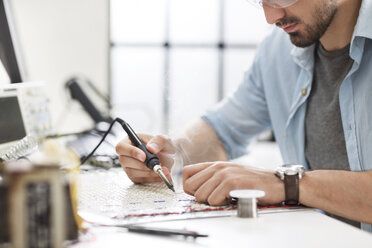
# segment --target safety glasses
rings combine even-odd
[[[245,0],[255,6],[260,8],[261,7],[264,5],[266,5],[275,8],[285,8],[290,6],[297,2],[299,0]]]

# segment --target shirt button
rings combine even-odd
[[[282,135],[283,139],[285,139],[286,138],[286,134],[284,132]]]
[[[307,89],[305,88],[301,90],[301,93],[304,97],[307,93]]]

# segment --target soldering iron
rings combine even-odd
[[[159,157],[147,150],[146,145],[145,145],[131,127],[128,123],[123,120],[119,118],[116,118],[116,119],[112,121],[109,128],[103,136],[101,140],[98,144],[92,151],[90,154],[83,158],[82,159],[81,164],[83,164],[91,157],[101,144],[104,140],[110,131],[114,123],[116,122],[120,123],[123,128],[127,134],[129,138],[133,144],[144,152],[146,156],[145,163],[146,166],[150,169],[154,171],[162,179],[169,189],[170,189],[175,192],[174,187],[172,183],[165,175],[161,166],[160,165]]]

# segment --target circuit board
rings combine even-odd
[[[194,197],[182,192],[175,193],[167,188],[164,183],[159,183],[137,184],[132,183],[121,168],[116,168],[105,171],[86,172],[80,175],[79,180],[80,189],[79,204],[79,210],[94,213],[108,218],[114,221],[118,224],[145,223],[145,222],[195,218],[218,217],[236,215],[236,205],[231,205],[215,207],[209,205],[196,202]],[[289,209],[274,207],[266,208],[258,209],[262,212],[282,211],[286,211]]]

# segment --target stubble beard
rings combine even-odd
[[[313,44],[319,40],[324,34],[327,30],[331,23],[337,11],[337,5],[335,1],[331,1],[327,6],[322,6],[314,9],[313,18],[316,21],[312,25],[305,23],[299,18],[295,17],[285,17],[277,22],[276,24],[278,27],[285,26],[293,24],[303,24],[304,28],[304,31],[297,31],[289,33],[290,39],[293,44],[298,47],[307,47]]]

